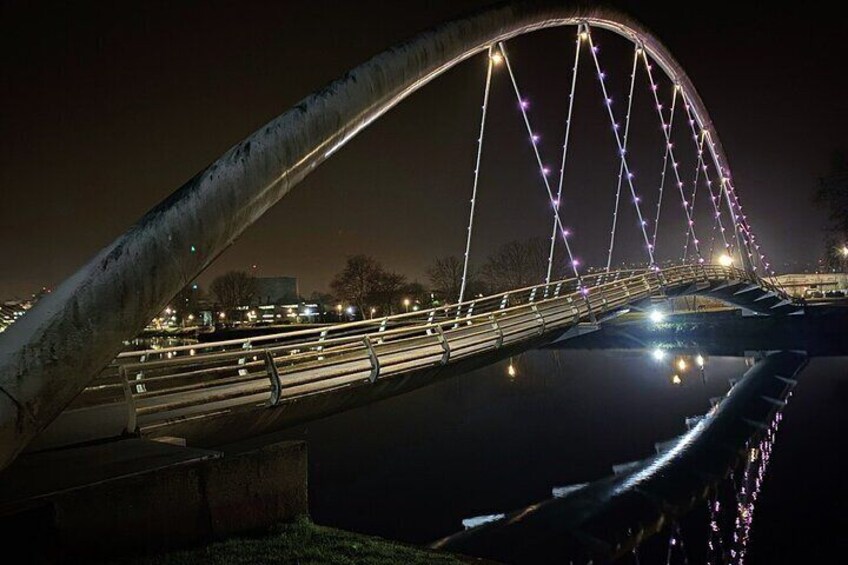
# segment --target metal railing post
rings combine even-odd
[[[491,318],[492,323],[492,327],[497,331],[498,336],[495,343],[495,349],[498,349],[502,347],[504,338],[504,334],[502,329],[498,323],[496,319],[494,313]]]
[[[368,335],[364,335],[363,338],[363,342],[368,352],[371,365],[371,372],[368,380],[373,384],[377,379],[380,372],[380,366],[379,359],[375,351],[372,343]]]
[[[264,353],[267,374],[271,383],[271,396],[269,400],[269,405],[274,406],[279,404],[281,396],[281,382],[274,359],[270,352],[266,349]]]
[[[450,345],[444,333],[444,331],[440,324],[435,328],[441,345],[443,349],[443,355],[441,360],[441,364],[444,365],[448,363],[450,359],[451,350],[450,349]]]
[[[126,434],[135,434],[137,430],[137,417],[136,406],[133,393],[130,384],[127,372],[125,366],[120,366],[119,373],[122,382],[127,410],[127,421]]]

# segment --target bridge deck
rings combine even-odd
[[[701,265],[676,267],[661,272],[639,271],[613,272],[539,285],[429,310],[321,328],[196,345],[122,353],[35,444],[35,448],[69,442],[68,429],[87,429],[77,440],[124,433],[147,435],[169,435],[187,421],[196,424],[235,413],[293,406],[309,398],[360,387],[373,387],[390,379],[428,372],[434,376],[444,368],[502,351],[519,350],[534,343],[553,340],[578,323],[597,319],[660,294],[708,293],[762,312],[787,313],[798,309],[779,289],[736,268]],[[94,420],[101,429],[92,430]]]

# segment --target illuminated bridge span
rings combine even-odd
[[[582,288],[575,278],[543,284],[434,309],[314,329],[211,343],[123,353],[72,403],[39,440],[42,447],[131,434],[189,437],[195,442],[218,442],[280,427],[411,389],[495,360],[593,329],[597,323],[657,296],[706,295],[765,314],[787,314],[798,310],[779,290],[739,269],[717,266],[691,265],[656,271],[622,271],[582,277]]]
[[[210,345],[199,351],[169,350],[163,359],[124,353],[117,361],[127,390],[123,424],[130,432],[201,421],[213,428],[211,415],[258,404],[284,405],[294,414],[303,397],[318,398],[330,391],[368,382],[376,387],[449,367],[465,369],[552,340],[582,321],[592,321],[653,295],[705,291],[765,313],[787,313],[797,310],[780,290],[761,278],[774,276],[740,204],[725,153],[705,106],[683,69],[649,31],[628,17],[606,8],[569,6],[557,0],[503,5],[432,29],[369,60],[259,129],[167,198],[42,301],[0,338],[0,468],[9,462],[40,433],[119,355],[123,343],[133,337],[248,227],[315,168],[395,105],[452,67],[479,54],[486,59],[485,72],[462,283],[456,307],[381,320],[379,328],[367,323],[337,326],[320,333],[301,333]],[[489,102],[495,67],[501,69],[516,100],[516,118],[526,130],[540,189],[551,211],[550,247],[544,284],[469,303],[465,294]],[[593,74],[608,123],[610,146],[592,150],[616,152],[615,207],[602,215],[611,225],[605,275],[585,276],[573,251],[568,204],[580,194],[565,194],[572,119],[577,79],[579,72]],[[545,28],[570,26],[575,47],[570,92],[561,93],[567,112],[557,166],[545,166],[531,112],[506,44],[511,38]],[[631,114],[637,82],[644,82],[663,140],[655,155],[663,167],[656,189],[638,191],[630,152]],[[632,64],[627,101],[614,106],[595,36],[611,32],[632,42]],[[611,272],[617,232],[625,230],[641,242],[646,270],[635,273]],[[657,240],[660,221],[676,222],[685,238],[682,251]],[[263,410],[240,422],[246,431],[263,429],[273,410]],[[630,227],[618,218],[631,205],[636,219]],[[660,269],[660,256],[673,257],[682,266]],[[655,190],[658,197],[650,209],[642,198]],[[708,225],[696,225],[696,215],[706,210]],[[689,147],[675,141],[675,128],[683,133]],[[691,154],[691,170],[684,170],[683,153]],[[719,254],[723,266],[708,265]],[[556,283],[565,269],[571,279]]]

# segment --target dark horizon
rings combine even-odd
[[[243,6],[228,2],[44,5],[7,2],[2,6],[3,69],[0,171],[6,213],[0,227],[0,297],[22,296],[60,283],[150,209],[234,144],[306,96],[372,56],[422,30],[492,2],[467,0],[420,3],[416,8],[370,1],[341,6],[323,0],[302,5],[258,2]],[[646,6],[628,1],[613,3],[649,26],[681,62],[705,101],[729,155],[738,191],[755,231],[779,273],[787,262],[812,263],[824,255],[824,212],[814,208],[811,198],[818,177],[827,174],[833,153],[845,148],[843,132],[848,124],[844,75],[836,74],[845,51],[840,42],[848,28],[843,18],[814,18],[801,8],[785,11],[713,3],[699,14],[693,6]],[[361,252],[375,256],[389,268],[424,281],[424,268],[437,256],[462,254],[484,67],[477,56],[442,77],[380,120],[302,183],[229,249],[200,279],[257,264],[259,276],[296,275],[303,293],[325,289],[348,255]],[[503,241],[549,233],[550,220],[508,86],[502,75],[493,86],[491,134],[484,152],[478,228],[472,254],[481,259]],[[574,153],[576,185],[593,187],[571,206],[581,260],[595,265],[606,250],[607,202],[615,187],[615,154],[590,73],[583,73],[578,95],[585,127],[576,131],[586,143]],[[547,160],[556,160],[571,64],[573,31],[558,29],[510,41],[510,55],[534,112]],[[600,36],[615,98],[624,100],[629,61],[625,44],[604,33]],[[637,242],[623,238],[621,259],[639,259]],[[647,202],[657,171],[642,165]],[[651,117],[634,115],[634,132]],[[676,234],[678,227],[661,225],[661,233]],[[643,129],[646,144],[657,137]],[[629,207],[621,221],[632,221]]]

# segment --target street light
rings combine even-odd
[[[409,298],[405,298],[403,301],[403,303],[405,307],[407,314],[409,311],[409,309],[411,302]]]
[[[337,304],[336,307],[338,318],[340,322],[342,319],[342,312],[343,308],[342,304]]]
[[[725,253],[721,255],[718,259],[718,263],[722,266],[724,267],[728,267],[732,266],[733,262],[733,260],[731,256]]]
[[[843,245],[840,250],[841,256],[844,258],[848,259],[848,245]]]
[[[491,58],[492,63],[496,66],[501,64],[503,61],[503,57],[501,53],[496,51],[492,53]]]
[[[373,319],[376,312],[376,308],[375,307],[371,307],[370,309],[371,319]]]

